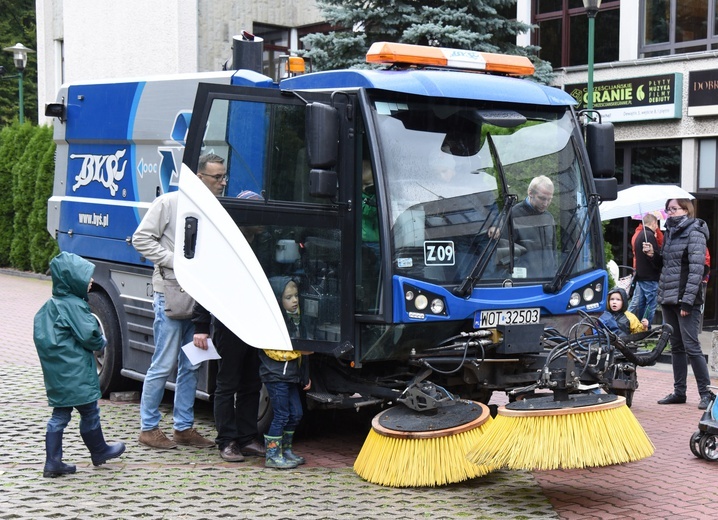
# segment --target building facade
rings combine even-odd
[[[593,108],[601,114],[603,120],[614,123],[617,145],[616,162],[619,190],[638,184],[677,184],[696,196],[697,216],[707,222],[712,235],[718,233],[718,28],[718,3],[714,0],[624,0],[603,2],[596,16]],[[555,85],[568,91],[580,102],[579,108],[585,108],[588,77],[587,56],[587,16],[581,0],[556,0],[548,2],[533,2],[532,22],[539,25],[532,42],[543,46],[542,35],[551,34],[541,57],[557,64]],[[630,239],[639,221],[627,218],[607,221],[606,238],[611,243],[617,264],[632,266]],[[718,326],[718,295],[715,289],[715,259],[718,255],[716,236],[711,236],[709,246],[713,263],[704,316],[704,326]]]
[[[300,38],[307,33],[325,27],[313,0],[274,0],[267,2],[252,0],[164,0],[157,2],[138,0],[36,0],[39,122],[48,124],[52,121],[44,117],[44,104],[54,101],[61,84],[70,82],[106,80],[220,70],[232,61],[232,37],[246,30],[261,36],[265,39],[265,63],[270,73],[276,56],[301,48]]]

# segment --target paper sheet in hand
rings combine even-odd
[[[197,347],[191,342],[182,347],[190,362],[194,365],[198,364],[204,361],[215,359],[221,359],[221,357],[218,353],[210,337],[207,340],[208,347],[206,351]]]

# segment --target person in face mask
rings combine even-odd
[[[673,331],[670,339],[674,380],[674,391],[661,400],[657,404],[680,404],[686,402],[687,365],[689,361],[696,380],[700,397],[698,409],[706,409],[713,395],[708,387],[711,382],[707,365],[699,340],[701,310],[704,302],[701,284],[705,273],[706,243],[709,236],[708,227],[704,221],[696,218],[692,201],[688,199],[670,199],[664,204],[668,216],[662,251],[655,251],[650,243],[644,243],[645,252],[661,270],[656,301],[661,305],[664,323],[671,325]]]

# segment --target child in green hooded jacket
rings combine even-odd
[[[105,443],[100,423],[100,415],[98,403],[101,394],[94,353],[104,348],[106,341],[99,323],[92,313],[86,298],[92,284],[95,265],[72,253],[63,252],[51,260],[50,267],[53,283],[52,298],[43,305],[34,317],[33,337],[42,368],[45,386],[49,405],[53,407],[52,415],[47,424],[45,440],[46,448],[46,460],[43,473],[43,477],[55,477],[76,472],[76,466],[62,462],[62,441],[64,430],[71,418],[73,408],[77,409],[81,417],[79,427],[82,438],[90,452],[93,465],[98,466],[113,458],[119,457],[125,451],[125,445],[120,442],[110,445]]]

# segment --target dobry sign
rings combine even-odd
[[[710,69],[712,70],[692,71],[689,74],[688,110],[687,112],[688,116],[702,116],[718,114],[718,69]]]
[[[675,73],[662,75],[621,79],[609,81],[595,82],[593,86],[593,109],[600,111],[603,122],[622,122],[664,119],[679,119],[682,114],[682,73]],[[585,109],[587,98],[587,83],[566,84],[563,89],[579,102],[579,109]]]

